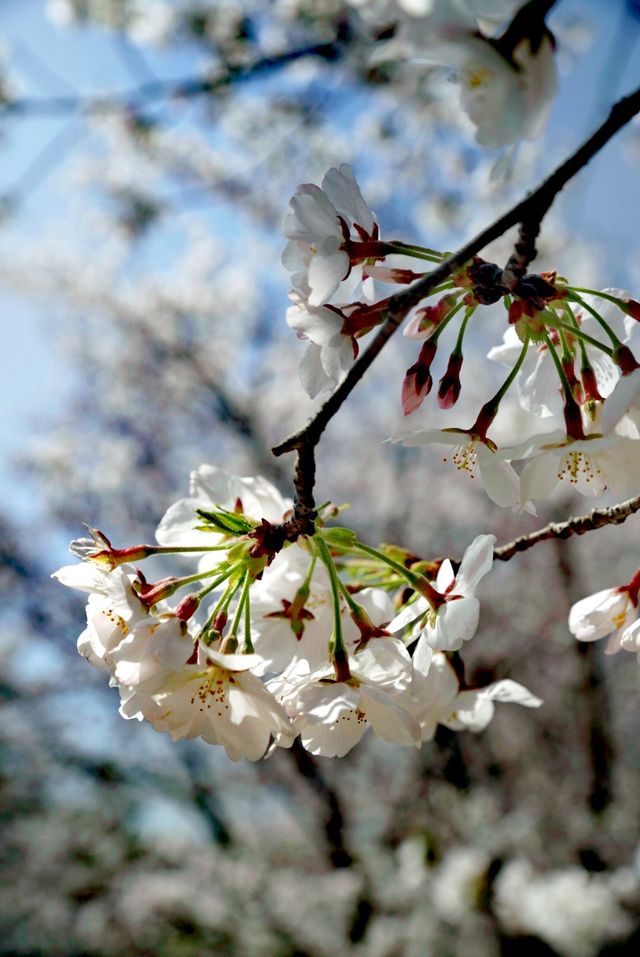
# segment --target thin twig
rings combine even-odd
[[[508,561],[517,553],[525,551],[542,541],[554,539],[566,539],[574,535],[578,535],[610,525],[622,524],[629,517],[640,510],[640,495],[622,503],[609,508],[594,509],[586,515],[571,518],[561,523],[551,523],[536,531],[522,536],[507,544],[497,547],[494,551],[494,558],[503,561]]]
[[[175,99],[190,99],[210,94],[234,83],[246,81],[306,57],[316,56],[329,61],[337,60],[343,53],[345,43],[337,39],[333,41],[309,45],[261,58],[246,66],[228,66],[222,71],[208,77],[191,77],[180,80],[150,80],[123,92],[92,96],[86,95],[65,95],[47,98],[43,97],[29,97],[17,98],[2,105],[2,113],[20,117],[66,115],[81,112],[85,114],[108,113],[160,101]]]
[[[514,51],[522,40],[528,37],[534,54],[537,50],[545,35],[550,35],[545,23],[545,17],[558,0],[530,0],[517,11],[505,33],[497,39],[492,41],[492,45],[507,59],[512,60]]]
[[[274,447],[271,452],[277,456],[296,450],[298,454],[295,484],[296,494],[294,514],[287,527],[287,534],[291,538],[312,532],[313,510],[313,491],[315,479],[315,450],[325,428],[412,308],[429,295],[434,288],[514,225],[524,224],[529,233],[537,229],[559,192],[598,152],[612,137],[640,111],[640,88],[616,103],[603,123],[577,150],[531,193],[416,283],[390,298],[385,321],[376,336],[351,368],[344,380],[305,427]]]

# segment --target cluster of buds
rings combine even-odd
[[[599,291],[573,286],[553,272],[513,276],[494,264],[477,257],[439,284],[409,317],[403,335],[420,343],[420,352],[404,376],[400,395],[405,416],[416,413],[432,389],[445,335],[453,328],[455,337],[436,389],[438,406],[447,410],[456,406],[463,390],[464,339],[476,312],[501,304],[505,311],[504,342],[490,349],[489,358],[508,367],[507,376],[492,397],[481,406],[471,426],[409,432],[397,437],[407,445],[446,444],[453,449],[450,457],[460,470],[480,476],[490,498],[501,506],[534,511],[533,501],[547,495],[563,480],[591,497],[610,489],[617,495],[633,494],[640,478],[640,303],[623,290],[607,289]],[[303,384],[312,397],[339,384],[358,355],[360,339],[386,320],[391,297],[375,298],[376,283],[410,283],[426,275],[397,265],[398,256],[438,265],[445,257],[444,253],[405,242],[380,240],[379,224],[363,198],[349,166],[329,170],[321,187],[302,185],[291,200],[292,212],[284,222],[289,242],[282,261],[293,270],[294,291],[287,321],[310,344],[300,366]],[[551,421],[517,446],[500,449],[488,433],[510,388],[517,388],[520,403],[526,410]],[[524,463],[517,471],[512,463]]]

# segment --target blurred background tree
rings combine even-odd
[[[81,603],[47,579],[83,520],[107,531],[117,544],[149,539],[164,508],[185,490],[189,470],[206,460],[241,474],[261,473],[291,492],[290,465],[268,451],[313,411],[293,372],[302,348],[284,322],[287,287],[279,225],[296,184],[319,180],[330,165],[350,162],[387,236],[450,249],[486,224],[576,145],[639,72],[637,4],[561,0],[549,20],[558,42],[562,87],[544,141],[522,147],[510,182],[491,183],[494,156],[476,147],[449,73],[399,54],[393,40],[400,9],[388,0],[227,0],[55,0],[7,3],[0,10],[5,36],[0,77],[3,217],[0,242],[5,342],[0,586],[7,599],[0,614],[0,804],[2,811],[0,954],[56,957],[229,954],[251,957],[534,955],[577,957],[637,953],[640,919],[638,678],[627,660],[605,660],[599,647],[575,644],[565,625],[571,601],[627,577],[638,539],[634,522],[568,543],[548,543],[496,570],[484,585],[482,629],[467,656],[471,676],[483,682],[511,674],[546,700],[542,712],[499,715],[482,737],[440,731],[434,743],[412,754],[368,737],[343,761],[317,760],[296,746],[256,765],[236,764],[201,742],[178,743],[118,717],[115,697],[75,656],[75,638],[83,626]],[[352,504],[349,520],[367,540],[397,541],[425,555],[459,555],[472,534],[493,530],[502,542],[536,526],[531,517],[498,513],[470,481],[452,480],[437,454],[381,443],[401,427],[399,385],[415,349],[399,336],[332,424],[318,454],[319,497]],[[580,175],[544,226],[538,262],[591,285],[631,285],[637,296],[640,273],[636,228],[638,129],[636,124]],[[475,361],[467,360],[463,399],[475,404],[495,391],[495,369],[483,358],[501,319],[474,333]],[[558,493],[541,521],[585,509]],[[513,403],[502,416],[504,429],[517,429],[523,414]],[[509,235],[488,252],[501,262],[511,249]],[[418,424],[440,425],[439,411],[425,408]]]

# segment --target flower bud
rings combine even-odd
[[[444,296],[434,305],[424,307],[416,311],[403,330],[403,335],[407,338],[418,341],[429,338],[455,305],[458,297],[450,294]]]
[[[461,384],[459,375],[463,360],[462,354],[453,352],[450,357],[447,369],[439,384],[438,395],[438,403],[441,409],[446,409],[451,408],[458,400],[461,390]]]
[[[194,594],[185,596],[175,609],[175,616],[182,621],[187,621],[197,610],[201,601],[198,596]]]
[[[585,438],[580,407],[571,395],[565,395],[564,415],[565,425],[567,435],[571,438],[581,440]]]
[[[437,341],[427,340],[422,346],[417,362],[408,369],[403,381],[401,397],[404,415],[408,415],[417,410],[432,388],[433,381],[430,372],[430,368],[437,351]]]
[[[212,627],[214,631],[220,634],[222,633],[227,623],[228,616],[226,611],[221,611],[215,618],[212,624]]]
[[[108,538],[100,531],[87,525],[92,538],[75,539],[71,542],[69,548],[74,555],[84,561],[90,561],[107,567],[110,571],[124,563],[133,562],[143,560],[152,553],[153,547],[142,544],[123,549],[114,548]]]
[[[627,345],[621,344],[615,350],[612,358],[614,362],[622,372],[623,376],[629,374],[639,368],[640,365]]]
[[[621,307],[626,314],[638,321],[640,321],[640,302],[633,299],[627,299],[620,302]]]
[[[582,387],[586,401],[605,401],[599,391],[597,380],[594,369],[590,366],[584,366],[581,370]]]

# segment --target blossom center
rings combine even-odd
[[[561,481],[564,477],[572,484],[577,484],[580,479],[588,483],[596,481],[601,474],[599,469],[592,458],[581,450],[569,452],[563,456],[558,472],[558,477]]]

